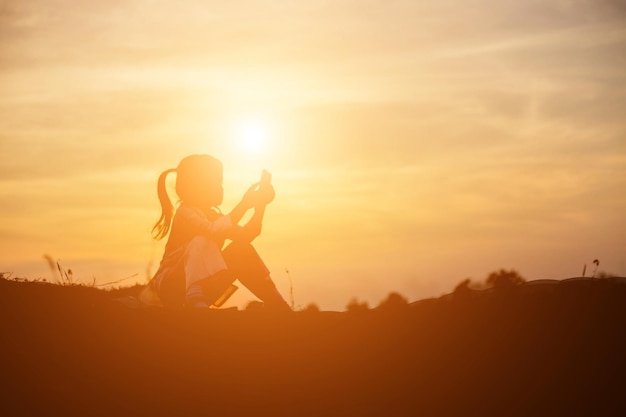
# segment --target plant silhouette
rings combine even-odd
[[[496,289],[502,289],[511,287],[525,282],[525,280],[518,272],[514,270],[510,270],[500,269],[500,270],[490,273],[487,277],[485,282],[488,287],[492,287]]]

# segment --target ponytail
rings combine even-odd
[[[152,235],[155,240],[162,240],[169,232],[173,216],[174,208],[167,193],[165,180],[168,174],[176,171],[176,169],[168,169],[160,174],[158,180],[157,191],[162,211],[159,219],[152,229]]]

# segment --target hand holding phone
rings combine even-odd
[[[263,170],[259,184],[258,191],[262,195],[261,200],[262,198],[262,204],[266,205],[271,202],[274,198],[275,194],[273,186],[271,185],[271,181],[272,177],[271,173],[266,170]]]
[[[260,187],[263,187],[271,184],[271,182],[272,176],[270,172],[264,169],[261,176],[260,183],[259,182]]]

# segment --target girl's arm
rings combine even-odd
[[[264,216],[265,210],[265,206],[260,206],[255,208],[255,212],[248,222],[242,227],[237,228],[237,230],[232,234],[231,239],[235,241],[240,242],[250,243],[257,237],[261,234],[262,226],[262,221]]]
[[[264,217],[266,206],[274,199],[275,193],[273,187],[270,185],[257,192],[257,200],[253,210],[255,210],[253,215],[250,219],[243,227],[239,228],[233,233],[231,238],[239,242],[244,242],[248,243],[252,242],[255,238],[261,234],[262,226],[262,222]]]
[[[187,231],[187,233],[198,232],[210,238],[224,238],[228,232],[232,227],[232,223],[229,216],[220,216],[215,213],[215,217],[209,218],[201,209],[183,204],[177,210],[173,221],[174,223],[173,228],[180,228]]]
[[[266,192],[259,193],[256,189],[259,184],[253,184],[246,192],[242,199],[228,215],[220,215],[216,212],[214,216],[204,212],[200,209],[183,204],[177,211],[174,222],[180,224],[180,227],[184,229],[188,228],[204,235],[210,238],[221,239],[232,236],[238,236],[241,230],[246,230],[246,234],[252,241],[260,232],[260,228],[262,220],[264,209],[260,211],[257,208],[253,217],[244,228],[237,226],[238,223],[248,210],[253,207],[258,207],[266,202],[268,197]],[[248,224],[255,226],[248,228]]]
[[[253,207],[257,204],[258,196],[255,190],[258,186],[258,183],[254,184],[247,190],[242,199],[233,209],[228,215],[229,216],[233,226],[238,224],[241,219],[249,209]]]

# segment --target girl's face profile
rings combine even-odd
[[[176,189],[181,200],[201,207],[205,209],[221,205],[223,198],[223,168],[218,160],[204,155],[194,155],[183,160],[179,165],[177,183]]]
[[[199,186],[196,191],[199,195],[198,196],[204,208],[208,208],[221,205],[223,198],[224,191],[223,190],[223,179],[221,171],[218,175],[213,168],[212,172],[204,172],[199,182]]]
[[[223,193],[224,195],[222,175],[220,175],[218,180],[214,178],[211,178],[210,181],[211,186],[207,194],[214,200],[210,202],[210,206],[218,206],[222,204],[223,200]]]

